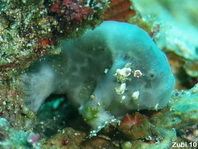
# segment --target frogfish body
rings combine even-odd
[[[175,80],[165,54],[160,50],[158,48],[146,32],[134,25],[127,23],[112,21],[106,21],[93,30],[87,30],[84,35],[78,38],[69,40],[61,40],[60,43],[61,53],[58,55],[47,55],[41,58],[35,63],[25,72],[21,76],[22,81],[21,85],[24,92],[24,103],[31,109],[36,112],[47,97],[51,94],[67,94],[68,99],[78,108],[84,119],[94,130],[99,128],[132,110],[140,110],[144,109],[153,110],[157,110],[166,106],[170,99],[171,93],[175,84]]]

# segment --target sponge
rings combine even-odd
[[[151,110],[157,110],[165,107],[171,98],[171,93],[175,84],[175,80],[165,54],[160,50],[157,47],[147,33],[138,27],[134,25],[127,23],[112,21],[106,21],[93,30],[87,30],[84,35],[78,38],[69,40],[60,40],[60,47],[62,52],[58,55],[48,55],[40,59],[21,75],[22,81],[21,86],[24,91],[24,103],[31,109],[36,112],[48,96],[53,93],[56,94],[61,94],[65,93],[71,102],[78,108],[84,119],[92,128],[98,130],[105,126],[108,123],[115,122],[117,117],[123,116],[125,114],[130,111],[146,109]]]

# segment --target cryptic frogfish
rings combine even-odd
[[[57,48],[61,49],[61,53],[57,55],[47,55],[41,58],[36,62],[27,70],[21,74],[21,87],[24,92],[24,102],[26,106],[36,112],[45,100],[50,94],[66,94],[69,100],[76,106],[86,122],[94,129],[98,129],[102,127],[106,124],[112,122],[118,117],[125,115],[129,111],[146,109],[151,110],[157,110],[165,107],[171,98],[171,93],[174,87],[175,79],[173,75],[169,64],[165,55],[155,44],[147,33],[143,30],[135,25],[127,23],[112,21],[105,21],[93,30],[87,30],[81,37],[68,40],[60,40],[60,44]]]

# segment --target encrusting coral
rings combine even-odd
[[[104,22],[94,30],[89,30],[81,37],[69,41],[62,40],[59,48],[63,49],[61,55],[49,55],[42,58],[35,63],[28,71],[21,75],[22,82],[21,86],[25,94],[25,101],[24,101],[29,108],[36,112],[48,96],[53,93],[61,94],[66,93],[73,104],[77,106],[85,121],[94,129],[99,130],[109,123],[116,121],[115,117],[124,115],[127,111],[134,110],[148,109],[149,110],[157,110],[163,108],[168,103],[175,81],[166,57],[157,47],[146,32],[134,25],[126,23],[110,21]],[[152,93],[158,91],[154,94]]]

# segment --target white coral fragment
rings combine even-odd
[[[114,75],[117,79],[118,82],[125,82],[130,79],[127,77],[130,76],[132,71],[131,68],[127,68],[125,67],[121,69],[117,69],[115,74]]]
[[[132,98],[132,100],[137,100],[140,94],[140,92],[138,91],[134,91],[136,92],[133,92],[131,96]]]
[[[120,86],[116,87],[115,88],[116,93],[119,95],[125,94],[124,93],[126,89],[126,83],[122,83]]]

